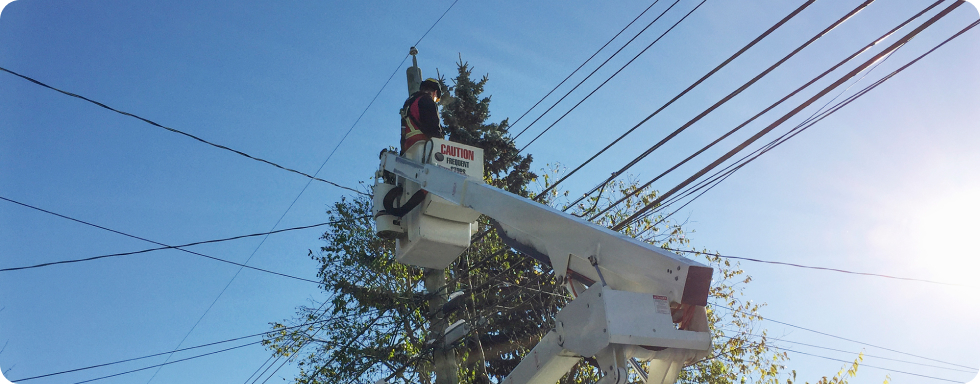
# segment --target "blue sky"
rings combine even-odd
[[[693,232],[693,244],[731,255],[972,285],[946,286],[743,262],[754,281],[746,287],[746,298],[769,304],[762,313],[776,320],[925,357],[973,367],[980,366],[976,235],[980,188],[980,30],[975,28],[812,128],[755,161],[678,213]],[[315,172],[353,126],[318,176],[355,188],[372,177],[380,148],[398,144],[396,112],[406,95],[402,58],[452,2],[158,2],[18,0],[0,13],[0,66],[208,140],[309,173]],[[349,192],[304,178],[0,73],[0,196],[163,243],[176,244],[248,234],[283,228],[324,222],[326,207]],[[184,343],[185,347],[266,331],[269,322],[290,318],[296,306],[323,298],[316,285],[245,269],[231,282],[238,268],[181,252],[169,251],[0,274],[0,367],[8,378],[22,378],[167,351],[175,347],[227,284],[228,288]],[[418,45],[424,76],[453,75],[460,56],[489,78],[492,120],[515,119],[651,3],[647,2],[477,2],[460,0]],[[529,148],[538,169],[554,163],[575,167],[804,1],[708,2]],[[926,6],[928,1],[878,1],[631,169],[632,176],[644,182]],[[565,183],[570,194],[580,193],[862,2],[820,0]],[[0,268],[146,249],[153,245],[0,201]],[[256,238],[193,247],[193,251],[315,280],[315,264],[305,255],[321,245],[318,228]],[[243,382],[269,355],[254,346],[163,367],[152,381],[158,383]],[[966,4],[910,42],[844,95],[848,95],[897,68],[978,18],[976,7]],[[528,132],[536,135],[699,2],[684,0]],[[932,365],[937,363],[765,322],[769,333],[797,342]],[[803,100],[800,96],[656,184],[665,191]],[[867,357],[865,364],[964,382],[976,374]],[[161,357],[31,381],[36,383],[75,382],[164,362]],[[836,372],[843,363],[790,352],[800,379],[813,381]],[[888,373],[894,383],[940,382],[868,367],[851,383],[880,383]],[[787,349],[845,360],[855,355],[786,343]],[[99,382],[147,382],[154,369]],[[273,377],[291,378],[296,369],[288,365]],[[544,109],[536,109],[514,128],[521,129]],[[672,2],[662,0],[650,12],[659,13]],[[863,56],[863,61],[908,29]]]

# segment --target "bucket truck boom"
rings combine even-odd
[[[710,267],[541,204],[485,184],[483,180],[482,149],[433,138],[423,149],[409,157],[382,151],[374,199],[374,209],[379,235],[397,238],[396,257],[400,262],[432,268],[445,268],[467,248],[479,214],[491,217],[499,226],[499,233],[509,246],[552,267],[557,277],[576,298],[557,313],[556,328],[549,332],[503,382],[508,383],[554,384],[583,357],[595,357],[604,373],[601,383],[626,383],[626,365],[632,362],[637,369],[636,359],[650,361],[647,383],[674,383],[683,365],[706,356],[711,344],[705,309],[712,273]]]

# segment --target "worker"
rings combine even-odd
[[[416,152],[412,147],[423,144],[428,140],[434,137],[443,138],[443,133],[439,123],[439,115],[436,103],[442,98],[442,87],[438,80],[429,78],[420,83],[419,91],[410,96],[401,110],[401,155],[411,152]]]

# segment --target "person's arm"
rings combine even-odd
[[[440,124],[437,106],[434,101],[427,97],[422,97],[418,102],[420,126],[419,128],[423,133],[429,137],[443,138],[444,135],[440,127]]]

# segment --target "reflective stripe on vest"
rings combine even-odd
[[[415,107],[418,111],[418,106],[419,98],[416,98],[414,102],[407,107],[401,110],[400,113],[402,117],[403,123],[403,139],[406,140],[413,137],[424,134],[416,127],[415,120],[410,114],[411,107]]]

